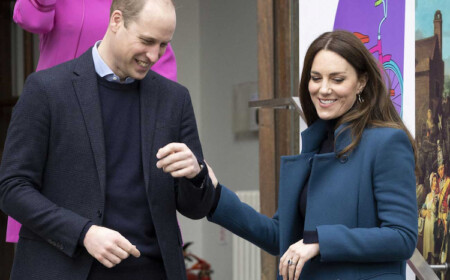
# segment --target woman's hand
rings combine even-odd
[[[292,279],[298,280],[303,267],[306,262],[319,254],[319,243],[304,244],[302,239],[298,243],[292,244],[281,258],[279,266],[279,272],[282,276],[284,280],[294,280]]]
[[[208,174],[215,188],[217,187],[218,181],[215,175],[213,170],[212,169],[206,161],[205,159],[205,163],[208,169]]]

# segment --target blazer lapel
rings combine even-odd
[[[144,178],[147,189],[149,191],[149,184],[151,175],[149,171],[155,170],[154,166],[156,165],[156,154],[152,155],[151,152],[153,145],[153,138],[155,129],[157,114],[159,94],[159,86],[155,81],[156,77],[151,72],[141,81],[140,90],[140,104],[141,126],[141,143]]]
[[[98,90],[97,77],[92,57],[92,48],[91,48],[78,58],[74,70],[75,77],[72,80],[73,86],[81,108],[93,152],[100,183],[101,190],[103,194],[105,193],[106,175],[105,143],[104,142],[103,124],[101,112],[101,105]]]

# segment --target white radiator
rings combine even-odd
[[[232,240],[233,268],[233,280],[261,280],[261,262],[260,249],[254,245],[247,241],[233,234]],[[260,208],[259,191],[237,191],[236,193],[241,200],[259,212]]]

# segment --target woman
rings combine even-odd
[[[39,34],[40,43],[39,46],[40,54],[37,71],[51,67],[74,58],[78,57],[91,47],[99,40],[101,40],[106,31],[109,20],[110,8],[113,0],[83,0],[79,1],[67,0],[17,0],[15,4],[13,18],[18,25],[29,32]],[[165,53],[155,65],[153,65],[152,70],[172,80],[176,81],[177,77],[177,71],[175,57],[170,44]]]
[[[423,236],[423,255],[429,263],[435,263],[434,242],[434,229],[436,218],[438,198],[438,194],[439,190],[437,184],[437,174],[434,172],[430,174],[430,182],[431,192],[427,196],[421,210],[421,216],[425,219],[424,223]]]
[[[110,7],[113,0],[83,0],[79,1],[69,0],[17,0],[15,4],[13,18],[18,25],[29,32],[39,34],[40,43],[39,45],[40,55],[36,71],[45,69],[78,57],[90,48],[99,40],[101,40],[106,31],[109,20]],[[169,79],[177,82],[177,70],[175,56],[170,44],[164,55],[152,66],[152,70]],[[21,225],[16,221],[9,217],[6,237],[6,241],[17,243],[19,230]]]
[[[240,201],[236,195],[225,187],[218,185],[216,190],[221,196],[207,219],[224,227],[275,255],[280,255],[279,272],[283,279],[405,279],[406,260],[413,254],[417,239],[417,208],[415,192],[415,161],[414,142],[391,102],[378,64],[361,42],[351,33],[344,31],[335,31],[322,34],[312,43],[306,54],[300,85],[300,99],[308,127],[302,134],[302,151],[300,155],[284,156],[281,163],[278,210],[272,219],[260,214]]]

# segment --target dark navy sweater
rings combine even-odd
[[[140,250],[142,256],[138,259],[131,256],[112,269],[108,269],[98,262],[94,262],[91,272],[90,279],[109,279],[113,274],[118,275],[121,271],[129,277],[135,274],[140,274],[140,277],[162,275],[150,279],[163,279],[164,271],[161,254],[156,235],[148,202],[144,180],[141,151],[140,104],[139,81],[128,84],[122,84],[109,82],[102,78],[98,77],[99,93],[101,104],[105,144],[106,164],[106,185],[104,215],[103,226],[119,232]]]

